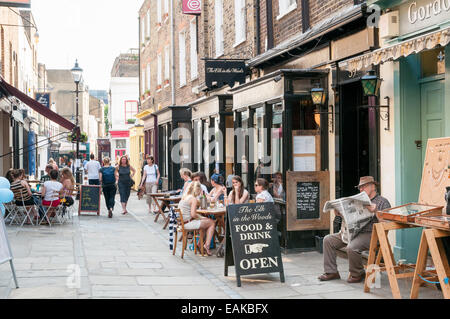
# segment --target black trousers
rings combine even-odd
[[[89,180],[89,185],[100,185],[100,180],[98,179],[89,179],[88,182]]]
[[[115,202],[116,188],[115,184],[110,184],[112,185],[104,185],[102,186],[103,192],[105,199],[106,205],[108,210],[111,209],[113,210],[114,208]]]

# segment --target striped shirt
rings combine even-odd
[[[32,196],[28,194],[27,188],[22,185],[21,182],[23,181],[19,180],[14,182],[11,185],[11,190],[14,194],[14,199],[17,201],[26,201],[31,199],[33,197]]]

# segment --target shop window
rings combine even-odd
[[[179,151],[180,165],[181,168],[186,167],[191,162],[190,158],[191,150],[190,145],[191,147],[190,132],[190,123],[178,123],[178,128],[182,130],[180,131],[180,135],[176,137],[179,140],[175,142],[177,143],[181,143]]]
[[[249,140],[248,136],[249,122],[249,110],[240,113],[241,117],[241,130],[242,128],[241,134],[238,138],[237,148],[238,152],[238,162],[241,163],[241,171],[243,183],[245,188],[248,188],[249,178]]]
[[[292,130],[318,130],[320,127],[320,114],[314,114],[316,108],[312,102],[311,98],[308,95],[297,100],[292,102]]]
[[[194,148],[194,160],[193,162],[197,165],[195,166],[197,171],[201,171],[201,165],[203,161],[203,157],[202,136],[202,121],[200,120],[195,120],[193,126],[194,130],[194,134],[193,135],[195,139]]]
[[[116,149],[126,149],[126,140],[124,139],[119,139],[121,140],[116,140]]]
[[[272,118],[271,141],[271,145],[272,173],[279,172],[283,172],[283,123],[282,119],[283,111],[283,103],[272,104]]]
[[[440,47],[435,49],[426,51],[421,53],[421,70],[422,78],[433,76],[445,73],[445,48]]]
[[[268,158],[266,154],[267,139],[266,132],[264,125],[265,111],[265,107],[260,107],[255,110],[253,117],[253,125],[254,129],[253,142],[253,158],[255,162],[255,172],[254,179],[261,177],[266,179],[269,177],[266,176],[264,167],[270,164]]]

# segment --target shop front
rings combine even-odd
[[[146,155],[150,155],[154,157],[156,163],[158,164],[158,152],[157,143],[156,143],[158,139],[157,134],[157,117],[153,114],[154,110],[151,108],[147,109],[136,115],[136,118],[140,119],[144,124],[143,130],[144,132],[144,151]]]
[[[116,162],[116,163],[119,161],[120,157],[125,155],[129,155],[129,151],[130,145],[129,141],[130,133],[129,131],[122,130],[124,131],[110,131],[111,143],[111,148],[112,160]]]
[[[97,139],[97,147],[98,151],[97,158],[100,163],[102,163],[104,158],[108,157],[110,160],[114,160],[115,159],[111,158],[111,143],[109,139]]]
[[[380,68],[380,76],[383,80],[380,97],[388,97],[391,102],[391,134],[382,135],[381,151],[392,163],[382,161],[381,168],[382,174],[393,176],[380,186],[389,190],[396,206],[418,201],[428,139],[450,136],[450,64],[450,51],[448,45],[450,41],[450,4],[446,1],[419,0],[402,2],[394,1],[372,1],[384,10],[389,9],[388,15],[396,16],[398,20],[398,29],[391,31],[391,25],[383,25],[379,26],[391,32],[383,32],[384,45],[379,49],[367,54],[342,62],[341,66],[352,73],[359,72],[365,68]],[[409,262],[415,262],[422,228],[412,230],[401,230],[396,232],[395,239],[394,254],[396,258],[405,259]],[[436,177],[442,176],[436,173]],[[442,198],[445,192],[443,188]]]
[[[202,171],[209,179],[215,171],[220,173],[226,180],[227,175],[232,175],[234,171],[234,160],[233,155],[234,143],[233,130],[234,132],[233,113],[233,100],[231,95],[215,95],[195,101],[190,105],[192,112],[192,130],[193,134],[192,145],[192,167],[193,171]]]
[[[163,183],[163,190],[174,190],[182,188],[184,183],[179,174],[179,170],[184,167],[192,170],[191,151],[191,108],[187,106],[169,106],[157,111],[152,114],[156,116],[158,125],[157,128],[157,138],[158,159],[157,161]]]
[[[137,172],[134,179],[135,183],[133,187],[134,190],[138,190],[138,187],[141,181],[141,169],[143,165],[145,159],[144,138],[144,125],[136,125],[130,129],[130,165],[135,168]]]
[[[317,88],[328,88],[328,70],[281,69],[230,90],[233,94],[234,126],[235,132],[234,158],[236,175],[241,176],[247,189],[254,199],[255,195],[254,185],[257,178],[264,178],[272,184],[275,176],[281,174],[283,190],[276,200],[282,211],[282,219],[279,226],[283,248],[309,249],[315,246],[315,236],[323,236],[329,232],[329,214],[321,214],[318,201],[314,208],[318,215],[313,217],[298,216],[297,193],[289,199],[289,195],[300,183],[291,181],[302,173],[308,173],[328,176],[327,182],[320,184],[321,198],[329,197],[328,137],[329,127],[328,115],[323,109],[326,105],[326,89],[322,89],[323,99],[320,106],[313,103],[311,91]],[[314,182],[312,186],[319,185]]]

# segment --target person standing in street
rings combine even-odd
[[[115,168],[111,166],[110,160],[107,156],[103,160],[103,166],[100,170],[99,174],[100,182],[101,182],[106,204],[108,211],[108,218],[112,218],[115,204],[116,185],[115,184]]]
[[[127,204],[130,194],[131,188],[134,184],[133,178],[136,172],[135,170],[129,163],[128,156],[124,155],[120,157],[119,164],[115,169],[115,175],[119,190],[120,198],[121,203],[123,211],[122,215],[127,214]]]
[[[84,167],[87,172],[88,175],[89,185],[100,185],[99,170],[100,172],[101,166],[99,162],[95,160],[95,158],[94,154],[90,154],[90,160]]]
[[[149,194],[156,193],[158,189],[158,182],[160,177],[160,173],[158,167],[154,162],[153,156],[148,155],[146,159],[148,164],[144,166],[143,174],[140,187],[142,187],[145,183],[145,192],[147,195],[147,202],[149,209],[149,213],[154,212],[152,213],[157,213],[158,211],[156,204],[153,199]]]
[[[336,253],[337,249],[346,247],[349,263],[349,276],[347,280],[348,283],[358,283],[364,281],[365,275],[361,253],[362,251],[369,250],[372,233],[373,224],[378,222],[377,212],[391,207],[389,201],[377,193],[377,183],[372,176],[361,177],[359,185],[355,187],[361,192],[366,192],[372,204],[373,205],[365,207],[373,216],[369,223],[361,229],[360,233],[349,243],[347,236],[346,225],[343,220],[340,233],[327,235],[324,239],[323,243],[324,269],[325,273],[318,278],[321,281],[327,281],[337,279],[341,279],[337,268],[336,259]],[[341,214],[336,211],[336,214]]]

